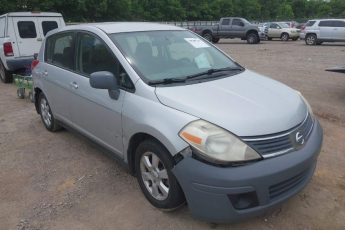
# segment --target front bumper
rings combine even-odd
[[[186,157],[174,167],[173,172],[177,178],[185,194],[189,208],[193,216],[206,221],[220,223],[237,221],[246,218],[262,214],[271,208],[276,206],[302,190],[309,182],[314,172],[318,155],[321,148],[323,137],[323,132],[319,123],[316,119],[314,127],[308,141],[302,149],[278,157],[267,159],[243,166],[233,167],[219,167],[210,165],[197,160],[191,157]],[[242,208],[249,201],[253,201],[249,208]]]

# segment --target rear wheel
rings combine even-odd
[[[138,182],[144,195],[153,206],[168,211],[173,210],[181,206],[185,201],[184,195],[181,188],[171,170],[174,166],[173,160],[169,152],[157,141],[150,139],[142,142],[137,148],[135,158],[135,168]]]
[[[52,113],[50,106],[48,102],[48,101],[43,93],[40,93],[38,103],[39,107],[39,111],[41,116],[42,121],[45,126],[49,131],[54,132],[60,129],[61,128],[57,121]]]
[[[6,69],[1,61],[0,62],[0,78],[3,83],[11,83],[12,81],[12,76],[10,72],[6,70]]]
[[[308,34],[305,38],[305,43],[308,45],[316,45],[317,43],[317,38],[315,34]]]
[[[209,33],[207,32],[203,34],[203,38],[204,38],[210,42],[212,42],[213,38],[211,33]]]
[[[213,38],[212,41],[214,43],[218,43],[220,39],[221,38]]]
[[[281,36],[281,40],[284,41],[288,41],[289,39],[289,34],[287,33],[283,33]]]
[[[256,44],[260,42],[259,36],[255,33],[249,33],[247,36],[247,43],[250,44]]]

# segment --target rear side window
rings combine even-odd
[[[43,21],[42,23],[42,27],[44,36],[50,31],[54,29],[58,28],[58,25],[56,21]]]
[[[335,23],[336,25],[335,21],[327,20],[329,21],[320,21],[319,26],[322,27],[335,27]]]
[[[239,19],[233,19],[232,21],[232,25],[237,26],[243,27],[244,25],[244,23]]]
[[[316,21],[308,21],[306,25],[304,26],[306,27],[310,27],[314,25]]]
[[[222,21],[222,25],[229,25],[230,23],[230,19],[223,19]]]
[[[64,33],[60,34],[57,34],[48,38],[46,44],[45,57],[45,61],[48,63],[56,65],[65,68],[65,69],[74,70],[74,33]]]
[[[19,21],[17,24],[20,37],[23,38],[36,38],[37,36],[35,24],[33,21]]]

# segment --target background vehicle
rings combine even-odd
[[[278,38],[282,40],[283,41],[287,41],[290,39],[292,39],[294,41],[298,40],[299,36],[299,31],[298,29],[289,27],[286,23],[274,22],[267,22],[269,23],[265,23],[263,26],[268,28],[268,32],[267,36],[268,40],[272,40],[274,38]]]
[[[206,39],[211,42],[216,43],[222,38],[241,38],[242,40],[246,40],[250,44],[255,44],[259,43],[261,39],[267,36],[259,30],[258,26],[251,23],[243,18],[229,17],[225,17],[220,19],[219,23],[215,25],[209,26],[211,25],[202,25],[193,27],[189,29],[197,33]]]
[[[51,30],[65,25],[62,15],[58,13],[36,12],[12,12],[0,16],[0,77],[3,82],[7,83],[12,81],[11,73],[20,70],[30,70],[30,66],[33,59],[34,53],[38,53],[45,35]]]
[[[299,192],[312,177],[322,142],[322,129],[303,96],[296,91],[282,84],[245,69],[211,44],[188,30],[172,26],[148,23],[104,23],[69,26],[55,31],[46,38],[37,60],[33,61],[33,72],[35,105],[45,127],[51,131],[56,131],[61,124],[75,129],[111,152],[128,165],[131,172],[137,176],[138,182],[145,196],[152,205],[158,208],[169,210],[179,207],[186,199],[193,216],[213,222],[227,222],[260,214]]]
[[[307,45],[320,45],[324,42],[345,42],[345,19],[317,19],[315,20],[309,20],[305,26],[301,33],[301,39],[304,39]]]

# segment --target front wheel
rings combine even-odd
[[[315,34],[308,34],[305,39],[305,43],[308,45],[316,45],[317,43],[317,38]]]
[[[212,41],[214,43],[218,43],[220,39],[221,38],[213,38]]]
[[[61,128],[57,121],[52,113],[50,106],[47,99],[43,93],[40,93],[38,101],[39,109],[42,121],[45,126],[49,131],[54,132],[60,129]]]
[[[250,44],[258,44],[260,41],[259,36],[255,33],[251,33],[247,35],[247,43]]]
[[[135,168],[138,182],[144,195],[153,206],[167,211],[174,210],[184,204],[185,200],[182,190],[171,170],[175,164],[170,154],[161,144],[154,140],[149,139],[142,142],[137,148],[135,158]]]

